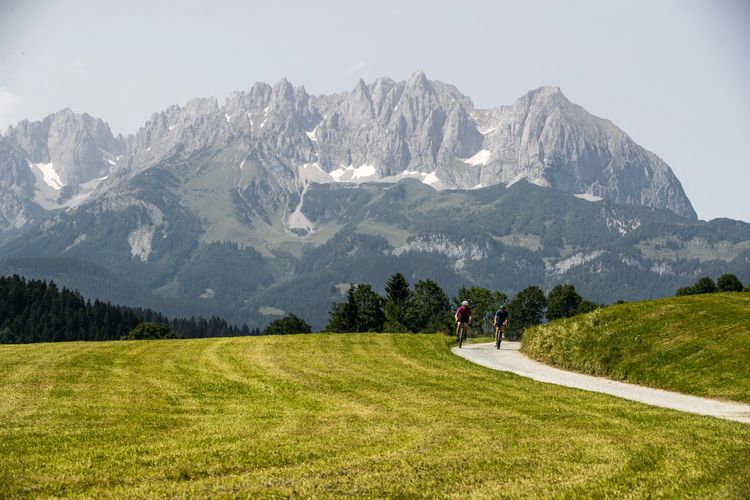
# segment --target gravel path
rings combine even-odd
[[[552,367],[533,360],[519,352],[520,342],[503,342],[500,350],[495,349],[494,343],[470,344],[460,349],[454,346],[452,352],[468,360],[491,369],[510,372],[542,382],[607,394],[655,406],[704,415],[750,424],[750,405],[746,404],[698,397],[611,380],[604,378],[581,374]]]

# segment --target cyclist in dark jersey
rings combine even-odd
[[[456,322],[456,337],[458,342],[459,335],[459,331],[461,324],[467,324],[471,323],[472,316],[472,312],[469,306],[468,301],[463,301],[461,305],[457,310],[455,314],[454,318]]]
[[[502,306],[495,314],[494,318],[493,323],[495,327],[495,339],[497,343],[498,335],[502,335],[502,338],[504,338],[507,331],[508,319],[508,313],[506,307]]]

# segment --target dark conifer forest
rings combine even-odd
[[[169,325],[180,336],[186,338],[218,337],[248,335],[259,335],[259,329],[250,329],[246,324],[239,328],[218,317],[207,319],[201,317],[170,319],[160,313],[148,309],[123,307],[97,300],[92,302],[83,298],[78,292],[59,287],[52,281],[29,280],[14,275],[0,277],[0,343],[24,343],[70,341],[119,340],[142,321]]]

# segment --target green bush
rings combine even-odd
[[[576,291],[574,286],[569,284],[562,285],[558,284],[549,291],[547,298],[547,306],[546,317],[550,320],[571,317],[579,313],[579,309],[583,299]]]
[[[311,326],[306,322],[292,313],[289,313],[283,318],[275,320],[270,323],[263,332],[263,335],[277,335],[286,334],[311,333]]]
[[[171,339],[180,338],[168,325],[159,323],[145,322],[141,322],[126,335],[121,340],[144,340],[167,339]]]
[[[714,293],[718,290],[716,285],[714,281],[709,277],[701,277],[696,283],[693,288],[694,288],[696,294]]]
[[[547,301],[543,291],[537,286],[531,285],[517,293],[511,301],[508,307],[510,325],[509,330],[512,335],[517,336],[521,335],[526,328],[541,323],[544,317]]]
[[[739,279],[738,279],[736,275],[728,273],[720,275],[717,281],[718,290],[725,292],[739,292],[743,290],[743,286]]]

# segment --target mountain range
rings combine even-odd
[[[135,135],[114,135],[105,121],[65,109],[38,122],[22,121],[0,136],[0,271],[53,279],[90,295],[159,309],[169,314],[219,314],[237,322],[262,323],[285,311],[300,313],[320,328],[331,301],[340,299],[349,282],[368,281],[381,288],[390,272],[401,271],[412,279],[434,277],[450,292],[462,284],[479,284],[511,293],[530,284],[573,283],[588,298],[606,302],[666,295],[700,275],[729,271],[750,280],[750,224],[729,220],[699,221],[677,178],[666,163],[634,142],[612,122],[594,116],[569,101],[556,86],[534,89],[508,106],[480,110],[452,85],[429,80],[419,71],[403,82],[382,78],[335,95],[313,96],[283,80],[272,86],[258,82],[247,92],[232,93],[221,106],[215,98],[195,99],[155,114]]]

